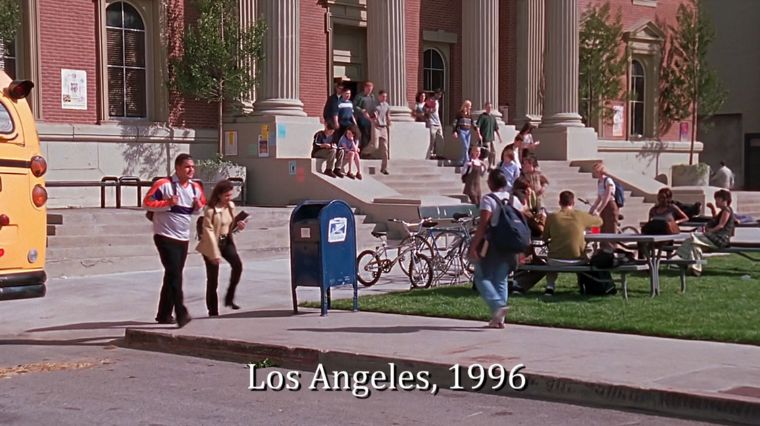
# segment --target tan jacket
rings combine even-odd
[[[196,250],[205,256],[211,259],[217,259],[221,258],[221,254],[218,243],[220,235],[229,233],[235,215],[236,215],[234,203],[230,202],[230,208],[222,208],[206,206],[203,215],[203,224],[200,241],[196,247]]]

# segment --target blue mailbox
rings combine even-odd
[[[336,286],[353,285],[353,311],[358,310],[355,218],[350,206],[341,199],[331,201],[306,201],[298,205],[291,214],[290,225],[290,245],[292,296],[294,313],[298,312],[296,286],[320,287],[321,303],[321,315],[325,316],[330,306],[331,288]]]

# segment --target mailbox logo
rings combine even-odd
[[[346,238],[347,228],[347,218],[342,217],[330,219],[328,226],[328,242],[331,243],[343,242]]]

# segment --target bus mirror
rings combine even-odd
[[[15,100],[21,99],[26,97],[31,91],[34,86],[34,83],[28,80],[14,80],[8,87],[8,96]]]

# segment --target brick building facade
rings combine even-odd
[[[168,59],[181,53],[182,28],[192,19],[189,0],[68,0],[63,7],[58,0],[31,0],[24,3],[24,17],[16,46],[19,53],[14,72],[20,77],[33,79],[37,86],[31,101],[46,148],[53,179],[63,177],[97,178],[106,174],[134,174],[144,176],[166,173],[172,152],[189,148],[202,156],[214,153],[215,106],[185,99],[167,91]],[[403,105],[412,106],[416,92],[444,88],[443,117],[448,123],[463,100],[474,96],[465,92],[464,45],[465,32],[478,32],[478,26],[463,22],[463,8],[482,3],[497,11],[498,37],[493,54],[498,56],[498,99],[488,99],[509,115],[503,118],[508,125],[520,121],[516,114],[519,69],[518,48],[525,42],[517,35],[519,2],[544,2],[539,0],[389,0],[403,6],[405,65]],[[369,69],[368,39],[375,36],[368,34],[368,0],[300,0],[299,5],[299,44],[298,93],[306,116],[319,118],[334,77],[348,77],[358,87],[375,72]],[[599,125],[599,139],[655,139],[658,54],[666,26],[673,22],[680,0],[609,0],[613,11],[621,10],[626,37],[620,46],[632,55],[627,80],[631,80],[633,61],[644,63],[646,83],[644,131],[639,137],[627,130],[621,135],[608,124]],[[78,109],[64,108],[62,101],[62,70],[76,70],[86,76],[86,105]],[[626,96],[617,102],[623,107],[624,127],[629,128],[630,104]],[[263,0],[240,0],[258,17]],[[684,139],[677,127],[659,138],[665,140]],[[602,4],[597,0],[576,0],[581,13],[591,4]],[[123,52],[114,53],[117,37],[121,37]],[[116,9],[120,9],[122,21],[116,22]],[[123,87],[114,89],[115,81],[124,81]],[[376,83],[376,90],[387,89]]]

